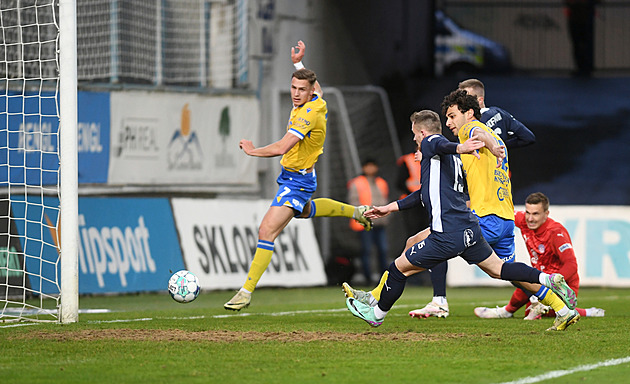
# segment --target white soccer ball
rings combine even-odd
[[[180,270],[171,276],[168,283],[168,289],[171,296],[175,301],[182,303],[188,303],[196,299],[200,291],[200,286],[197,278],[194,274],[187,270]]]

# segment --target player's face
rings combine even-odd
[[[536,230],[547,220],[549,212],[544,210],[542,203],[536,204],[529,204],[525,203],[525,216],[527,227],[531,230]]]
[[[458,133],[461,127],[467,123],[467,119],[465,114],[460,111],[457,105],[452,105],[447,109],[446,116],[447,120],[446,125],[456,137]]]
[[[293,77],[291,81],[291,96],[294,106],[298,106],[302,105],[311,100],[314,90],[314,86],[311,85],[308,80],[301,80]]]
[[[411,128],[414,135],[414,140],[419,148],[421,142],[423,138],[423,136],[421,132],[420,125],[413,122]]]

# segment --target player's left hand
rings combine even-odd
[[[291,50],[291,57],[292,61],[294,64],[300,62],[303,58],[305,54],[305,44],[302,40],[298,41],[297,46],[292,47]]]
[[[463,143],[458,146],[458,152],[461,154],[473,154],[476,158],[480,159],[480,156],[477,150],[485,146],[485,142],[478,140],[476,136],[471,137]]]
[[[246,154],[250,155],[251,151],[255,148],[252,142],[253,141],[242,139],[239,143],[239,148],[243,150]]]
[[[496,168],[500,168],[506,156],[506,149],[505,145],[497,145],[492,148],[489,148],[492,153],[497,159],[497,164]]]

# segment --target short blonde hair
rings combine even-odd
[[[484,85],[480,80],[476,79],[468,79],[459,83],[458,88],[462,90],[463,90],[467,88],[472,88],[472,89],[475,93],[476,94],[472,96],[478,96],[485,97],[485,89]]]
[[[423,125],[426,129],[428,131],[432,133],[440,133],[442,129],[441,123],[439,115],[435,112],[430,110],[423,110],[418,112],[414,112],[410,117],[411,122],[416,125]]]

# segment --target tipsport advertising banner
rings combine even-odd
[[[229,96],[215,97],[183,93],[162,93],[135,91],[111,93],[111,137],[109,179],[109,184],[212,184],[255,185],[257,181],[257,168],[253,158],[245,155],[239,148],[238,142],[244,137],[256,142],[259,123],[258,102],[254,96]]]
[[[553,205],[549,209],[550,213],[549,217],[563,225],[569,233],[577,260],[581,286],[630,287],[630,207],[622,206],[561,206]],[[460,258],[449,259],[449,268],[447,276],[447,284],[453,286],[494,285],[510,286],[510,283],[490,278],[476,266],[470,266]],[[520,231],[517,227],[515,231],[516,255],[516,260],[530,265],[530,254],[526,247]],[[524,206],[516,206],[516,210],[524,211]]]
[[[162,198],[79,198],[79,293],[115,293],[166,290],[170,273],[184,268],[169,201]],[[47,280],[53,280],[58,271],[57,250],[58,211],[49,207],[58,207],[58,199],[51,198],[28,197],[27,202],[21,201],[19,196],[12,196],[11,208],[14,219],[26,255],[25,262],[31,285],[35,287],[42,283],[44,293],[58,293],[58,288]],[[43,217],[48,227],[43,232],[37,223]],[[45,262],[41,263],[35,258],[27,255],[39,255],[40,251]]]
[[[30,92],[18,93],[9,91],[0,96],[0,114],[7,116],[0,121],[0,158],[7,159],[0,166],[0,187],[10,184],[45,185],[56,185],[58,181],[59,159],[58,153],[59,139],[58,97],[52,92],[43,92],[39,94]],[[79,183],[106,183],[108,174],[110,127],[109,93],[78,92],[78,117],[77,134]]]
[[[258,227],[270,204],[270,200],[241,201],[216,199],[212,200],[177,198],[171,201],[186,267],[198,277],[203,289],[236,289],[241,287],[245,280],[257,245]],[[293,219],[274,242],[274,252],[269,266],[259,282],[258,286],[270,286],[289,287],[325,285],[327,281],[319,248],[311,220],[305,219]]]

